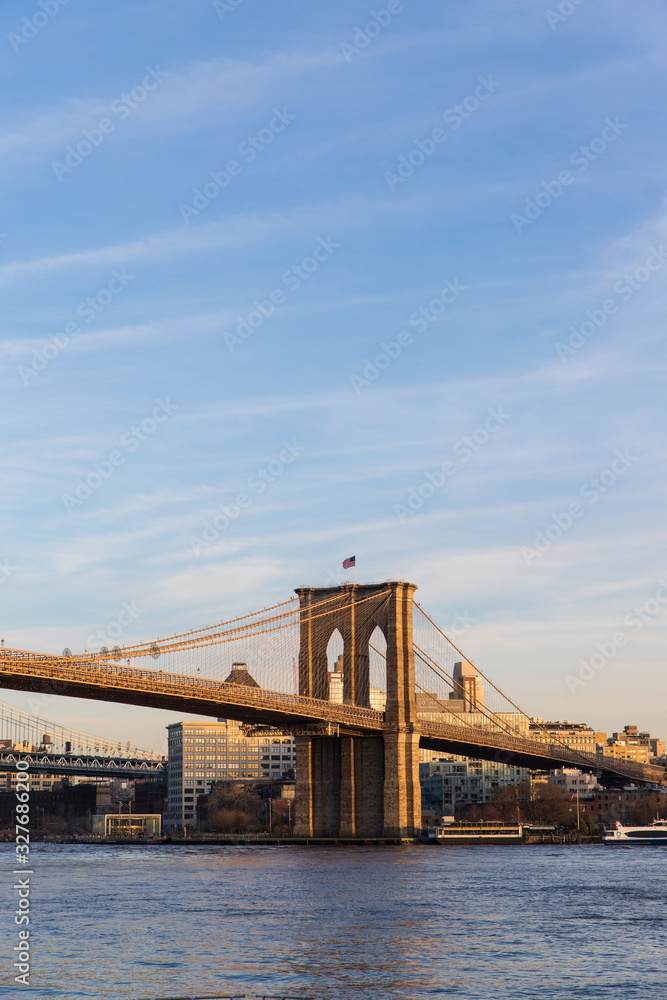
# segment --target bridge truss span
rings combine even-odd
[[[72,775],[91,777],[142,779],[155,778],[165,773],[166,762],[154,760],[133,759],[72,754],[51,754],[42,752],[0,751],[0,771],[14,772],[19,761],[28,765],[30,773],[57,775],[63,776]]]

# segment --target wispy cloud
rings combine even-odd
[[[213,124],[218,128],[247,117],[252,110],[264,111],[275,99],[276,92],[291,85],[295,86],[300,78],[336,64],[340,59],[334,52],[305,53],[297,52],[268,53],[264,59],[244,61],[221,57],[177,67],[165,64],[151,66],[165,76],[161,86],[122,123],[117,136],[135,140],[137,135],[191,132]],[[140,83],[148,68],[138,63],[135,74],[118,79],[102,93],[100,87],[94,97],[71,96],[38,111],[28,112],[0,124],[0,149],[5,167],[48,152],[56,153],[83,130],[109,114],[113,101]]]

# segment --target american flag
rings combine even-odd
[[[343,561],[342,565],[344,569],[348,569],[356,566],[356,556],[351,556],[353,557],[348,558]]]

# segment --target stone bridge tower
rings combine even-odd
[[[325,700],[329,699],[327,646],[336,629],[343,638],[343,701],[348,704],[370,708],[369,639],[378,626],[386,639],[387,698],[383,733],[299,736],[297,742],[296,836],[410,838],[421,826],[421,795],[419,779],[419,731],[417,722],[412,621],[414,583],[394,582],[369,585],[344,584],[336,588],[300,588],[296,591],[301,603],[301,629],[299,663],[299,695]]]

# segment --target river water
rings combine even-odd
[[[280,847],[34,845],[31,852],[31,968],[29,989],[14,983],[10,955],[17,938],[13,845],[0,845],[3,866],[3,973],[0,998],[30,997],[34,1000],[145,999],[231,995],[309,997],[319,1000],[412,1000],[441,997],[463,1000],[649,1000],[667,997],[666,847],[618,847],[604,846],[324,848]]]

